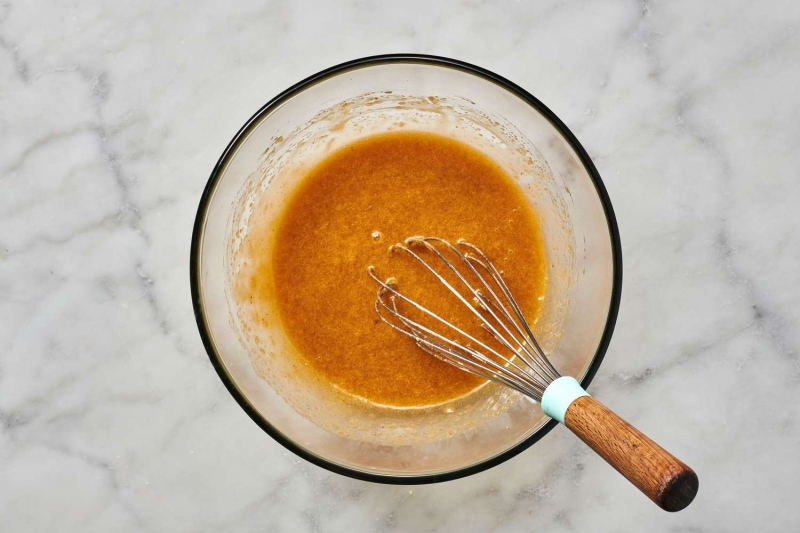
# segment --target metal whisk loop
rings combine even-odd
[[[532,386],[480,351],[463,345],[437,332],[402,315],[397,309],[397,298],[407,302],[418,310],[431,317],[492,355],[510,364],[512,362],[494,349],[404,295],[376,276],[373,268],[369,268],[369,274],[381,286],[375,305],[375,309],[382,321],[394,329],[414,339],[418,346],[440,359],[465,370],[471,370],[485,378],[501,382],[525,394],[543,394],[544,387],[540,385],[531,390]],[[385,317],[381,310],[388,312],[400,322],[401,327]],[[390,294],[391,307],[383,299],[386,293]]]
[[[490,261],[484,252],[474,245],[463,240],[458,240],[458,244],[468,247],[481,256],[482,261],[469,254],[466,255],[467,259],[473,261],[481,266],[488,271],[495,282],[500,288],[507,302],[512,308],[515,315],[524,330],[518,332],[525,337],[527,344],[523,343],[523,347],[530,346],[537,352],[531,356],[540,356],[534,361],[543,361],[545,368],[543,371],[553,380],[557,379],[560,375],[549,360],[533,334],[528,323],[502,277],[500,273]],[[513,325],[518,328],[517,322],[509,318]],[[497,302],[499,299],[492,290],[492,295]],[[501,306],[505,314],[509,315],[507,310]]]
[[[473,310],[482,321],[481,326],[505,347],[513,352],[537,374],[548,378],[548,382],[558,378],[558,374],[548,365],[542,365],[538,359],[547,359],[537,343],[526,342],[526,336],[520,329],[516,322],[497,296],[492,288],[474,266],[473,261],[487,269],[506,295],[510,298],[510,293],[496,268],[490,263],[483,252],[473,245],[460,241],[459,244],[467,245],[482,256],[487,263],[482,262],[473,256],[462,254],[457,248],[447,241],[434,237],[422,238],[414,237],[406,241],[411,244],[418,242],[424,245],[446,264],[449,270],[453,271],[481,305],[500,326],[511,339],[510,341],[502,335],[482,316]],[[487,297],[480,289],[475,289],[453,265],[431,242],[442,243],[455,253],[469,268],[488,292],[491,298]],[[511,298],[511,304],[529,334],[529,339],[534,339],[527,324],[515,301]],[[440,279],[442,277],[416,255],[414,256],[421,261]],[[509,330],[508,323],[512,325],[520,337],[518,338]],[[531,345],[538,349],[538,353],[531,352],[529,348]],[[500,318],[495,311],[500,312],[504,319]]]
[[[410,337],[426,352],[461,369],[503,384],[539,401],[548,385],[560,376],[547,359],[498,270],[478,247],[461,240],[458,244],[471,250],[465,253],[448,241],[434,237],[411,237],[403,244],[394,245],[393,249],[407,253],[422,265],[475,315],[481,325],[511,356],[506,355],[476,338],[400,292],[388,282],[380,280],[371,266],[368,273],[380,285],[375,305],[376,311],[383,322]],[[458,334],[458,340],[441,334],[402,313],[397,307],[398,299],[445,326],[449,332]],[[462,289],[457,288],[425,258],[410,248],[420,244],[453,275]],[[442,246],[460,261],[477,283],[472,282],[436,245]],[[472,306],[465,294],[477,304]],[[488,279],[496,285],[497,292]]]

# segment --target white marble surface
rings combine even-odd
[[[66,531],[669,531],[674,532],[793,531],[800,522],[800,427],[798,393],[800,389],[800,209],[800,4],[793,2],[592,2],[278,2],[57,2],[4,0],[0,13],[0,532]],[[188,252],[195,207],[210,170],[232,135],[255,110],[280,90],[327,66],[360,56],[397,51],[432,53],[471,61],[508,77],[537,95],[567,122],[591,153],[609,189],[620,222],[626,274],[620,318],[609,353],[590,391],[696,467],[702,491],[690,509],[674,515],[662,513],[561,427],[514,460],[479,475],[440,485],[408,487],[374,485],[338,476],[302,461],[270,439],[242,412],[217,379],[199,340],[189,299]]]

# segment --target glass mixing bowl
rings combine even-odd
[[[414,413],[364,411],[337,402],[335,396],[303,387],[304,378],[283,354],[293,349],[276,318],[267,331],[255,332],[232,293],[232,282],[239,267],[238,248],[254,210],[275,218],[304,171],[332,150],[355,139],[385,131],[411,130],[440,132],[476,147],[500,163],[517,182],[539,216],[548,255],[548,293],[534,331],[562,374],[574,376],[586,387],[597,370],[610,341],[619,306],[622,273],[619,234],[610,201],[596,169],[577,139],[547,107],[515,84],[479,67],[446,58],[405,54],[370,57],[332,67],[291,87],[261,108],[234,137],[215,166],[200,201],[192,239],[190,272],[193,303],[200,334],[214,367],[236,401],[261,428],[294,453],[328,470],[370,481],[404,484],[435,482],[466,476],[503,462],[533,444],[555,426],[536,403],[492,383],[465,403],[442,406]]]

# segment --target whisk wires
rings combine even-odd
[[[368,273],[379,286],[375,303],[376,312],[383,322],[412,339],[424,351],[460,369],[507,386],[540,402],[547,385],[560,376],[542,350],[520,308],[498,270],[483,251],[473,244],[460,240],[455,245],[441,238],[416,236],[406,239],[405,244],[395,244],[392,249],[409,255],[418,262],[473,314],[480,325],[496,342],[490,345],[401,292],[392,279],[380,279],[372,266]]]

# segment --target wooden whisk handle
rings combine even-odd
[[[568,428],[627,479],[664,510],[672,512],[681,510],[690,504],[697,493],[699,484],[698,477],[692,469],[650,439],[591,396],[581,396],[572,401],[565,413],[563,422]]]

